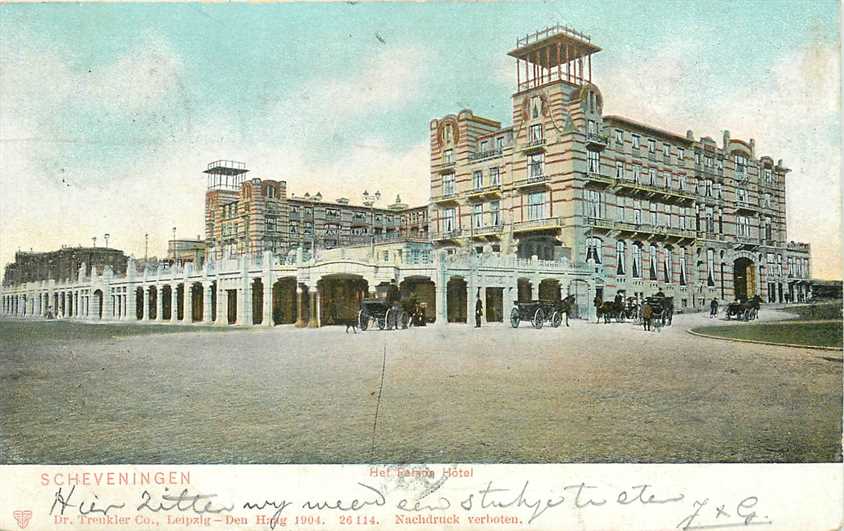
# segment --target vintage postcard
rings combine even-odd
[[[835,1],[706,1],[477,3],[4,3],[0,14],[0,530],[340,529],[697,530],[707,529],[826,530],[842,527],[842,240],[840,4]]]

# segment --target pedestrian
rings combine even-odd
[[[713,298],[710,304],[710,319],[717,318],[718,306],[718,302],[716,298]]]
[[[481,299],[478,294],[476,301],[475,308],[475,319],[476,323],[475,327],[480,329],[481,325],[481,320],[483,312],[483,304]]]
[[[646,302],[645,303],[642,308],[642,314],[643,326],[645,331],[650,331],[653,315],[653,308],[650,303]]]

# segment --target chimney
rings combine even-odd
[[[751,138],[749,141],[750,149],[752,158],[755,158],[755,139]]]
[[[729,130],[724,130],[723,135],[723,148],[726,152],[728,150],[730,141],[730,134]]]
[[[687,130],[686,134],[686,138],[690,140],[694,140],[694,134],[693,130]]]

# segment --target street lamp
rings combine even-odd
[[[177,259],[176,252],[176,232],[177,228],[175,226],[173,227],[172,228],[172,236],[173,234],[172,241],[173,262],[175,265]]]
[[[374,261],[375,257],[375,235],[374,231],[375,227],[374,214],[374,205],[376,201],[380,200],[381,194],[377,189],[374,194],[370,194],[365,189],[363,193],[363,204],[370,208],[371,218],[370,231],[371,229],[371,255]]]
[[[96,247],[96,242],[97,238],[96,237],[92,237],[93,247]]]
[[[111,234],[107,233],[104,235],[105,243],[105,247],[108,248],[109,246],[109,241],[110,235]]]
[[[145,268],[148,261],[148,246],[149,234],[145,232],[145,249],[144,260]]]

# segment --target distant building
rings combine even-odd
[[[101,247],[64,247],[58,250],[46,252],[28,252],[20,251],[15,254],[15,262],[6,265],[4,273],[3,286],[9,286],[52,279],[60,281],[77,279],[79,268],[84,264],[86,268],[85,274],[90,275],[92,267],[101,273],[105,266],[110,266],[115,274],[124,274],[126,270],[128,257],[121,250]]]
[[[376,241],[404,238],[429,240],[428,223],[428,206],[409,207],[397,196],[395,202],[385,208],[375,207],[375,197],[370,204],[354,205],[348,198],[340,197],[333,201],[325,200],[321,193],[298,196],[288,195],[287,182],[257,178],[245,179],[247,171],[245,163],[221,160],[210,163],[205,171],[208,176],[208,188],[206,194],[206,245],[209,256],[217,258],[249,253],[259,254],[266,250],[279,254],[285,254],[299,247],[333,248]]]
[[[811,280],[811,291],[813,299],[842,299],[842,280]]]
[[[177,239],[168,241],[167,261],[171,263],[176,262],[201,264],[204,259],[206,252],[205,240],[198,239]]]

